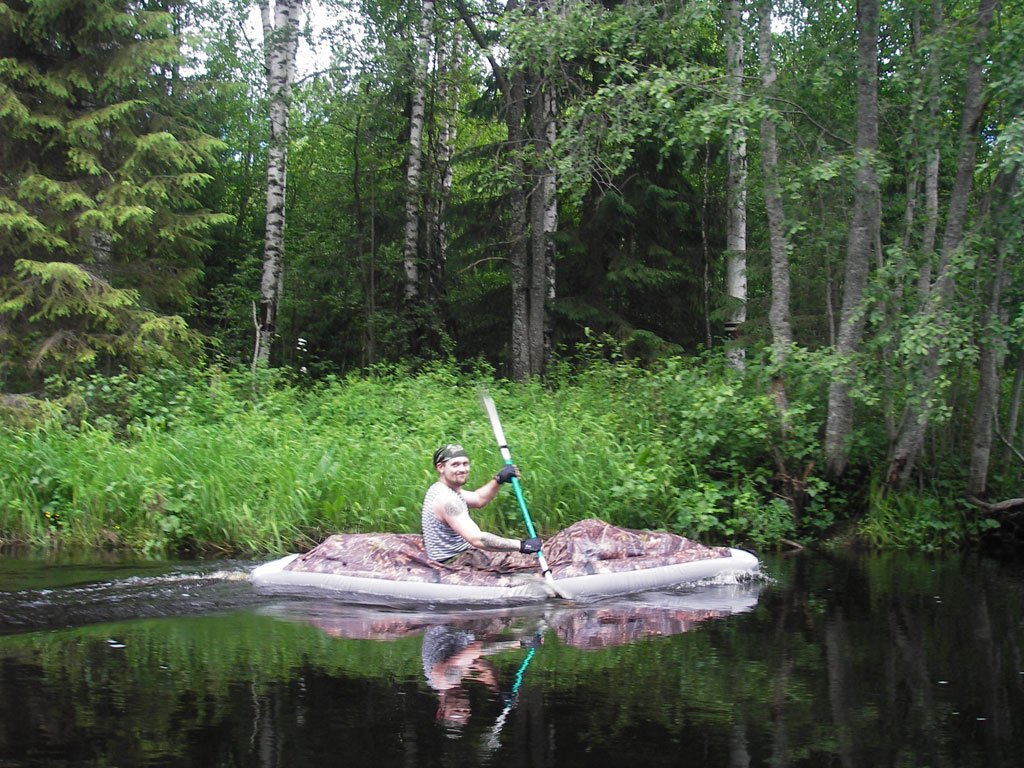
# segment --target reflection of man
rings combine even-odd
[[[423,639],[421,655],[425,677],[429,686],[437,692],[439,703],[436,718],[451,727],[462,728],[471,716],[471,706],[469,692],[463,685],[466,680],[476,680],[498,694],[499,690],[496,668],[483,656],[522,646],[518,640],[483,643],[472,631],[446,626],[434,626],[427,630]]]

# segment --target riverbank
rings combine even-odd
[[[533,517],[543,536],[590,516],[624,527],[664,529],[710,543],[770,548],[823,541],[839,527],[874,545],[916,548],[950,548],[976,536],[987,523],[962,505],[933,494],[883,497],[874,491],[869,467],[884,448],[871,428],[861,430],[855,459],[863,469],[855,485],[834,488],[815,472],[824,403],[793,399],[784,428],[764,377],[753,365],[743,375],[719,363],[668,360],[652,371],[626,363],[597,361],[579,370],[524,384],[496,381],[491,370],[439,365],[413,373],[397,368],[310,383],[277,372],[167,371],[146,377],[97,377],[68,383],[32,408],[11,408],[0,432],[0,543],[121,548],[146,553],[208,552],[266,554],[306,549],[332,532],[416,531],[421,494],[435,475],[429,459],[437,444],[461,441],[474,461],[470,485],[484,483],[502,462],[478,397],[487,388],[497,402]],[[511,493],[479,514],[483,526],[515,536],[522,521]],[[796,382],[792,393],[826,391]]]

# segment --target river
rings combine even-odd
[[[950,766],[955,768],[1017,766],[1024,748],[1024,569],[973,555],[807,554],[765,556],[766,579],[752,583],[695,587],[584,606],[556,604],[500,611],[432,612],[345,605],[327,596],[256,592],[245,578],[253,563],[234,561],[161,562],[103,558],[0,556],[0,767],[27,766],[548,766],[562,768],[613,766]]]

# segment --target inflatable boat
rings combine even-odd
[[[468,552],[449,563],[438,563],[427,558],[420,536],[413,534],[345,534],[332,536],[305,554],[292,554],[254,568],[250,578],[257,587],[278,590],[325,590],[349,602],[390,605],[520,605],[558,599],[587,602],[609,597],[667,589],[679,585],[706,582],[727,583],[754,577],[759,571],[759,560],[748,551],[727,547],[709,547],[675,534],[619,528],[593,518],[575,523],[544,542],[544,553],[551,572],[543,578],[534,555]]]

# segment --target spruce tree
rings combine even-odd
[[[103,365],[144,366],[189,349],[198,341],[178,314],[188,309],[210,229],[224,217],[201,210],[198,199],[221,143],[174,116],[173,98],[180,54],[167,4],[121,0],[16,0],[0,3],[0,348],[0,388],[24,388],[50,373],[75,374]]]

